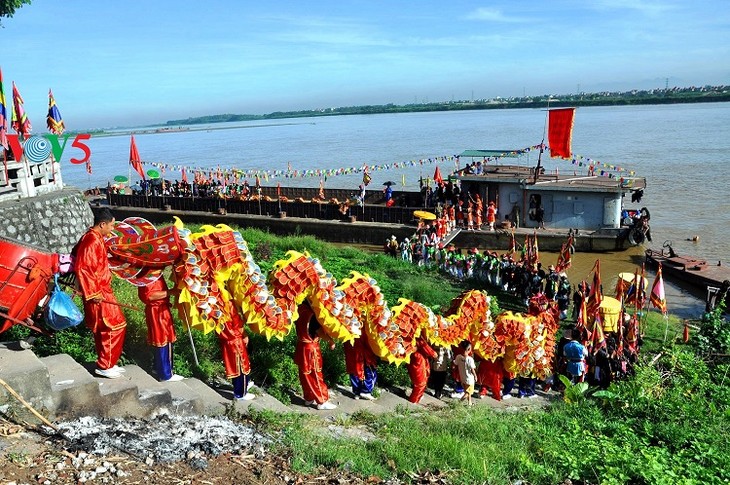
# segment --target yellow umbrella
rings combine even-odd
[[[613,297],[604,296],[599,307],[599,311],[603,324],[603,328],[604,332],[616,332],[618,328],[619,318],[621,311],[621,302]]]
[[[618,277],[628,283],[627,290],[630,285],[634,284],[635,279],[636,275],[634,273],[626,272],[618,273]],[[643,290],[646,290],[648,287],[648,279],[644,277],[643,280]],[[639,274],[638,278],[642,278]]]
[[[433,220],[438,219],[436,215],[430,212],[418,210],[413,213],[414,217],[418,219],[429,220]]]

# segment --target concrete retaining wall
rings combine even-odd
[[[62,190],[30,198],[0,202],[0,235],[35,245],[50,252],[68,253],[87,229],[93,224],[93,213],[88,203],[80,190],[73,187],[67,187]]]

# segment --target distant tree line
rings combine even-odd
[[[356,106],[280,112],[279,111],[261,115],[247,114],[221,114],[166,121],[166,125],[186,125],[306,117],[369,114],[497,109],[520,108],[534,108],[576,106],[645,105],[656,104],[668,104],[730,101],[730,86],[715,86],[692,87],[614,92],[584,93],[484,99],[469,101],[464,100],[398,105],[393,104]]]

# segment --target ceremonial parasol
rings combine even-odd
[[[636,276],[634,273],[626,272],[618,273],[618,277],[626,282],[629,286],[634,284]],[[647,278],[643,277],[642,288],[645,291],[648,287],[648,282]],[[642,279],[642,277],[638,275],[638,279]],[[628,289],[628,286],[625,287]]]
[[[618,322],[621,311],[621,302],[615,298],[604,296],[600,304],[599,309],[603,325],[603,330],[606,332],[617,332],[619,322]]]
[[[128,181],[129,180],[127,176],[119,175],[118,175],[114,177],[114,181],[120,183],[127,183]]]
[[[160,176],[159,172],[156,170],[155,170],[152,169],[147,171],[147,176],[153,179],[159,178]]]
[[[427,211],[418,210],[413,213],[414,217],[418,219],[429,220],[433,220],[438,219],[436,215],[432,213]]]

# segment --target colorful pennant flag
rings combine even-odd
[[[49,88],[49,105],[47,117],[47,124],[48,130],[52,133],[59,135],[63,134],[65,130],[65,126],[62,117],[58,108],[55,101],[52,91]]]
[[[656,277],[651,291],[650,300],[654,307],[660,310],[663,314],[667,314],[667,310],[664,284],[662,274],[662,270],[661,263],[659,263]]]
[[[592,314],[597,314],[601,303],[603,299],[601,284],[600,269],[600,259],[598,259],[595,264],[593,270],[594,274],[593,277],[593,281],[588,298],[588,311]]]
[[[0,68],[0,143],[6,150],[8,147],[7,132],[8,128],[7,109],[6,107],[7,105],[4,93],[4,89],[2,75],[2,71]]]
[[[13,89],[13,113],[12,126],[15,131],[19,134],[21,139],[27,138],[30,134],[32,130],[32,125],[25,112],[23,106],[24,102],[14,82],[12,83]]]

